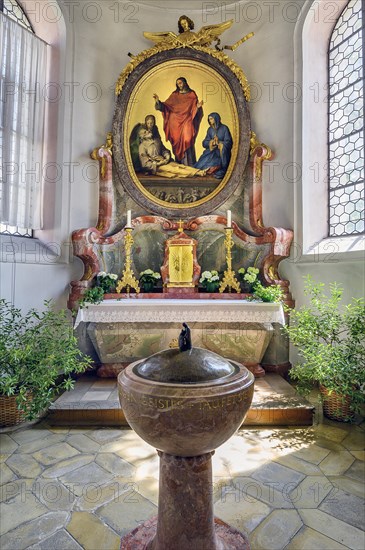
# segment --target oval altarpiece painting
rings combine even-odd
[[[248,109],[243,88],[228,66],[206,53],[185,49],[159,53],[145,60],[131,73],[118,96],[113,124],[113,153],[118,178],[134,200],[149,211],[169,217],[189,217],[208,214],[224,203],[240,183],[248,158],[250,142],[250,125]]]

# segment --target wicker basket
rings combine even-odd
[[[16,425],[21,423],[25,421],[24,415],[24,411],[17,409],[16,396],[0,396],[0,427],[4,427]]]
[[[323,411],[325,416],[331,419],[339,421],[349,421],[354,417],[354,413],[351,409],[351,401],[349,397],[342,396],[334,391],[330,392],[324,387],[320,385],[320,392],[322,396],[323,404]]]

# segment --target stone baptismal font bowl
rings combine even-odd
[[[156,448],[160,457],[160,468],[158,517],[147,521],[122,538],[121,550],[207,550],[250,549],[246,536],[213,516],[212,475],[211,458],[215,449],[228,440],[241,425],[252,402],[254,386],[254,377],[243,365],[226,359],[205,349],[191,347],[190,330],[185,323],[179,338],[179,348],[165,350],[140,361],[131,364],[118,375],[119,398],[125,417],[130,425],[143,440]]]

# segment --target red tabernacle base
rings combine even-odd
[[[157,526],[157,516],[148,520],[123,537],[121,540],[120,550],[149,550],[151,542],[155,535]],[[250,546],[249,541],[246,535],[219,519],[215,517],[214,520],[216,534],[218,541],[218,547],[222,550],[250,550]],[[192,549],[182,549],[179,545],[179,541],[176,541],[175,550],[194,550]],[[215,550],[210,548],[202,549],[198,550]]]

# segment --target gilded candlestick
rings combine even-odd
[[[130,293],[130,289],[134,289],[136,293],[140,292],[139,284],[135,276],[131,266],[132,263],[131,254],[132,247],[134,242],[132,234],[132,228],[128,227],[125,230],[124,246],[125,250],[125,266],[122,274],[122,278],[118,282],[116,289],[117,293],[121,292],[124,287],[128,295]]]
[[[235,273],[232,269],[232,255],[231,251],[234,245],[232,237],[233,233],[233,229],[229,227],[225,228],[226,236],[224,241],[226,252],[226,258],[227,268],[224,273],[224,276],[219,288],[219,292],[222,293],[227,287],[230,294],[233,288],[238,293],[240,293],[240,284],[236,278]]]

